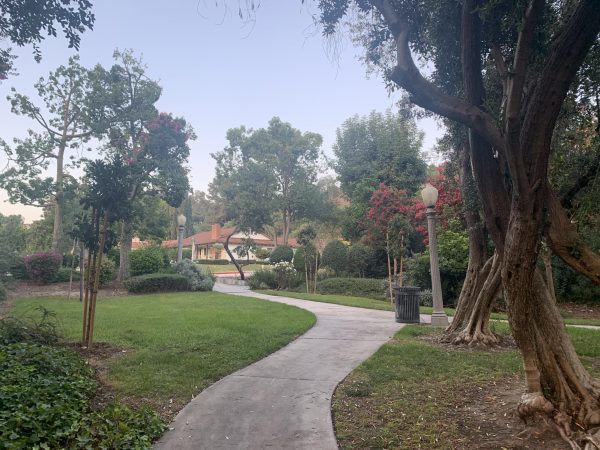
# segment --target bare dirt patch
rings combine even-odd
[[[600,320],[600,305],[592,304],[583,304],[571,302],[567,303],[559,303],[559,309],[564,312],[570,317],[580,319],[585,319]]]

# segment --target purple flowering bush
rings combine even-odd
[[[31,280],[46,284],[53,282],[62,263],[62,255],[54,252],[37,252],[24,258],[27,274]]]

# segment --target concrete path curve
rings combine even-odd
[[[206,450],[233,449],[260,450],[264,449],[285,450],[289,449],[334,450],[338,448],[333,429],[330,409],[332,395],[337,384],[353,369],[391,338],[402,325],[394,322],[394,313],[261,294],[250,291],[246,287],[216,284],[215,290],[236,295],[250,296],[301,307],[314,313],[318,321],[312,329],[285,347],[265,358],[220,380],[199,394],[178,414],[167,433],[158,442],[154,449],[167,450],[183,449]]]

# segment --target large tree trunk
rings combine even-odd
[[[445,332],[444,341],[457,344],[482,345],[494,345],[498,343],[498,339],[491,330],[489,326],[489,319],[493,302],[497,296],[500,288],[500,257],[495,253],[493,257],[488,257],[486,233],[479,214],[480,203],[472,173],[467,147],[461,156],[461,190],[463,199],[466,223],[469,235],[469,260],[465,280],[462,288],[454,318]]]
[[[132,231],[131,226],[125,219],[121,223],[121,228],[119,240],[119,249],[120,257],[118,275],[118,281],[122,282],[130,277],[130,271],[129,256],[131,251],[133,234]]]
[[[224,244],[224,248],[229,257],[231,261],[236,267],[240,275],[240,280],[245,280],[245,275],[242,268],[236,260],[233,255],[229,248],[229,243],[230,239],[233,235],[234,234],[238,232],[238,228],[234,228],[234,231],[229,235],[228,235]]]

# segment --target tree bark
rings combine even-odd
[[[121,227],[119,241],[119,255],[120,253],[119,267],[117,279],[122,282],[130,277],[130,271],[129,256],[131,251],[133,234],[132,231],[131,226],[125,219],[121,223]]]
[[[64,191],[63,187],[64,177],[64,151],[65,153],[66,142],[61,142],[57,155],[56,182],[56,189],[54,207],[54,216],[52,240],[51,248],[53,252],[60,252],[60,243],[62,235]]]

